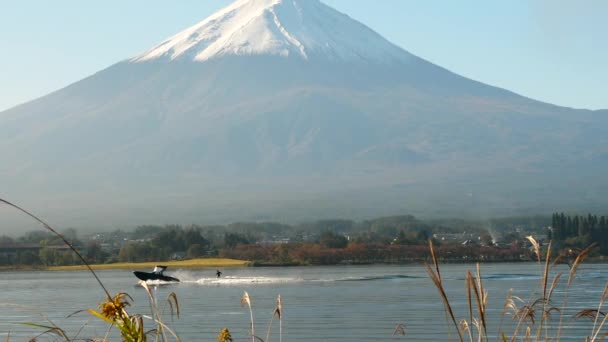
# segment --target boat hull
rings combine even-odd
[[[151,272],[133,271],[134,275],[139,279],[144,281],[151,280],[158,280],[170,282],[179,282],[179,279],[172,277],[164,275]]]

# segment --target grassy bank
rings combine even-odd
[[[237,267],[248,266],[251,264],[247,261],[221,258],[201,258],[199,259],[184,260],[176,261],[154,262],[126,263],[99,264],[95,265],[91,265],[91,269],[98,270],[129,269],[130,270],[137,269],[146,270],[154,268],[157,265],[164,265],[173,268],[188,268],[192,269],[201,268],[226,267]],[[75,266],[56,266],[48,267],[47,270],[56,271],[85,270],[88,269],[83,265],[79,265]]]

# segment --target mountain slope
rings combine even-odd
[[[606,204],[603,194],[608,156],[608,112],[577,110],[542,103],[462,77],[427,62],[386,41],[370,29],[315,0],[241,0],[144,53],[114,65],[52,94],[0,113],[0,176],[6,196],[44,207],[61,222],[97,224],[109,220],[113,223],[183,222],[249,219],[294,219],[343,216],[362,217],[387,213],[406,212],[424,215],[493,215],[517,213],[523,210],[592,209]]]

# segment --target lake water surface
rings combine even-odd
[[[360,266],[245,268],[226,268],[221,279],[215,278],[215,270],[166,270],[167,274],[180,278],[182,283],[155,287],[154,291],[161,305],[172,291],[178,296],[181,314],[179,319],[168,316],[164,319],[180,336],[183,341],[216,341],[221,327],[229,328],[235,341],[252,341],[248,335],[250,318],[248,309],[240,306],[240,300],[245,290],[249,293],[253,306],[256,335],[264,338],[279,294],[283,300],[283,341],[450,341],[448,326],[440,297],[422,265],[388,266]],[[30,322],[48,325],[48,319],[67,331],[70,336],[82,338],[104,337],[108,326],[84,312],[72,314],[79,310],[94,308],[104,299],[103,292],[89,272],[0,272],[0,339],[10,333],[11,341],[25,341],[44,331],[19,323]],[[509,290],[523,299],[539,298],[534,292],[539,282],[539,265],[532,263],[513,264],[485,264],[481,265],[484,284],[489,293],[488,306],[489,333],[495,335],[501,320],[504,301]],[[592,323],[588,320],[575,320],[571,317],[577,310],[596,307],[608,278],[605,264],[582,265],[577,279],[568,293],[568,307],[564,314],[562,341],[581,341],[590,334]],[[146,294],[130,271],[100,271],[98,275],[111,293],[126,292],[135,300],[128,312],[150,314],[150,309]],[[442,265],[442,275],[458,320],[468,318],[467,299],[464,280],[466,270],[474,271],[475,265]],[[564,286],[557,288],[554,305],[561,308]],[[278,341],[278,321],[274,320],[270,341]],[[393,334],[398,323],[405,327],[405,336]],[[567,279],[568,265],[559,265],[555,271],[564,271]],[[511,327],[511,315],[504,319],[503,326]],[[553,313],[553,324],[558,324],[560,313]],[[119,340],[114,330],[110,340]],[[54,340],[43,336],[40,340]]]

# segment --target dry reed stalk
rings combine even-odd
[[[564,299],[562,305],[561,312],[556,339],[559,340],[561,335],[562,326],[565,309],[567,303],[569,290],[572,283],[576,275],[578,268],[583,261],[591,250],[595,247],[595,243],[593,243],[580,252],[575,259],[572,265],[571,265],[565,292]]]
[[[550,286],[548,286],[550,270],[558,261],[557,258],[552,264],[551,260],[552,254],[552,242],[549,243],[546,254],[543,259],[542,249],[540,243],[532,236],[525,237],[532,245],[536,254],[541,276],[540,283],[540,290],[542,297],[534,301],[530,304],[525,305],[520,309],[514,311],[516,317],[520,317],[511,340],[514,341],[518,334],[521,324],[526,320],[530,321],[532,325],[536,324],[536,317],[538,310],[540,313],[539,322],[535,339],[538,340],[541,338],[544,326],[545,334],[545,338],[548,338],[549,333],[546,321],[552,311],[560,311],[556,308],[552,307],[548,307],[555,288],[561,276],[561,272],[556,275],[553,279]],[[542,308],[536,308],[542,305]]]
[[[277,306],[275,310],[276,314],[278,315],[279,321],[279,334],[280,342],[282,342],[282,299],[280,293],[277,298]]]
[[[75,335],[72,339],[75,341],[80,340],[79,336],[87,325],[89,324],[90,318],[85,324],[81,326]],[[66,318],[69,318],[79,313],[86,312],[86,310],[79,310],[67,316]],[[94,339],[93,341],[95,341]]]
[[[478,337],[477,341],[480,342],[482,342],[484,335],[486,338],[486,342],[487,340],[487,333],[485,336],[482,329],[483,329],[482,324],[479,319],[475,318],[473,320],[473,324],[475,327],[477,331]]]
[[[437,277],[441,283],[441,276],[439,267],[437,259],[435,253],[433,244],[431,239],[429,239],[429,246],[432,260],[434,264]]]
[[[608,296],[608,285],[607,283],[601,297],[600,302],[599,302],[597,311],[600,312],[602,306]],[[598,317],[597,314],[594,320],[594,324],[592,330],[592,336],[596,334],[594,333],[598,322]],[[606,315],[603,316],[606,317]]]
[[[487,298],[487,291],[484,290],[482,281],[481,280],[481,272],[479,263],[476,264],[476,277],[469,271],[467,271],[466,280],[467,297],[468,299],[470,321],[478,328],[479,336],[479,340],[483,336],[488,341],[487,330],[486,312]],[[473,308],[471,292],[473,292],[476,303],[476,306],[479,317],[478,322],[473,315]]]
[[[550,241],[547,249],[547,253],[546,257],[545,264],[542,281],[543,283],[543,288],[542,286],[543,292],[543,298],[547,298],[547,287],[549,275],[550,265],[549,266],[551,256],[551,252],[552,242]]]
[[[520,301],[518,302],[525,303],[522,299],[516,296],[512,296],[505,304],[505,309],[508,308],[513,310],[513,320],[518,319],[517,324],[511,337],[511,342],[514,342],[518,335],[521,327],[523,323],[528,319],[533,325],[535,321],[535,310],[533,305],[527,304],[523,305],[521,308],[517,308],[515,301]],[[526,328],[529,329],[529,326]]]
[[[541,318],[539,324],[537,331],[537,340],[539,339],[542,333],[543,325],[545,329],[545,336],[549,335],[548,334],[548,326],[545,321],[547,309],[547,305],[549,301],[547,295],[547,288],[549,276],[551,255],[551,249],[552,243],[550,240],[547,250],[544,267],[541,280],[542,282],[542,305],[543,305]]]
[[[90,309],[86,311],[99,318],[111,324],[109,330],[113,325],[117,325],[121,331],[124,341],[146,341],[146,335],[143,331],[143,317],[139,315],[130,316],[124,308],[130,304],[124,297],[132,298],[127,293],[120,293],[113,297],[109,294],[107,289],[89,264],[76,248],[61,234],[44,221],[28,211],[10,202],[0,198],[0,202],[18,210],[37,221],[46,229],[61,239],[87,268],[94,277],[106,295],[106,301],[100,304],[101,313]],[[57,335],[68,341],[71,341],[64,331],[53,323],[47,319],[51,326],[29,323],[23,324],[46,329],[49,329],[42,334],[50,333]],[[152,313],[156,315],[157,331],[160,331],[163,337],[163,341],[167,340],[164,330],[168,331],[179,341],[179,337],[160,320],[160,313],[154,309]],[[155,301],[149,289],[146,284],[145,288],[151,300],[151,305],[157,309]],[[172,292],[172,298],[175,304],[178,315],[179,317],[179,308],[176,295]],[[170,307],[173,313],[173,306],[169,298]]]
[[[472,313],[472,299],[471,292],[473,292],[476,304],[477,311],[480,318],[479,322],[481,326],[478,326],[479,337],[485,336],[487,340],[487,335],[485,319],[485,309],[484,296],[479,287],[470,271],[467,271],[466,282],[467,292],[468,296],[470,317],[471,322],[475,325],[476,319]]]
[[[281,321],[282,307],[281,297],[282,296],[278,295],[277,302],[277,306],[276,306],[268,326],[267,331],[266,338],[266,342],[268,342],[270,338],[270,333],[273,321],[275,316],[277,316],[279,320],[280,323]],[[282,340],[282,336],[280,336],[281,341]],[[280,335],[282,335],[281,332],[280,330]],[[281,331],[281,326],[280,329]]]
[[[467,275],[465,279],[465,288],[467,296],[467,300],[469,311],[469,321],[472,322],[473,318],[473,308],[471,290],[470,279],[469,275],[470,273],[471,272],[467,271]],[[461,327],[463,322],[461,319]],[[468,328],[468,325],[465,327]],[[472,341],[472,337],[471,335],[471,339]]]
[[[152,293],[152,291],[148,285],[145,281],[140,281],[139,284],[144,288],[147,295],[148,295],[148,299],[150,306],[152,317],[151,317],[154,322],[161,321],[157,304],[156,295]],[[161,335],[166,342],[166,336],[163,328],[158,323],[155,330],[157,335]],[[143,319],[142,321],[142,331],[143,329]]]
[[[606,313],[603,312],[596,309],[583,309],[575,314],[573,317],[576,319],[585,318],[590,318],[596,321],[597,321],[597,317],[602,316],[606,316]]]
[[[591,249],[595,247],[595,243],[592,243],[592,244],[579,253],[575,259],[575,260],[571,267],[568,280],[568,287],[570,286],[576,274],[578,267],[586,257],[591,250]]]
[[[77,256],[83,263],[91,273],[105,293],[108,300],[112,298],[108,291],[92,268],[82,255],[77,251],[67,239],[48,224],[33,214],[17,205],[14,204],[1,198],[0,199],[0,203],[3,203],[20,211],[24,213],[38,222],[45,228],[61,239]]]
[[[533,236],[527,236],[526,239],[529,240],[533,247],[536,255],[537,255],[537,259],[540,264],[541,260],[541,251],[540,244],[535,240]]]
[[[555,275],[551,284],[548,296],[549,301],[552,297],[554,290],[560,279],[563,274],[564,273],[560,271]]]
[[[177,295],[173,292],[172,292],[168,295],[167,300],[168,305],[169,303],[171,316],[173,319],[174,312],[179,320],[180,312],[179,303],[177,297]]]
[[[405,331],[406,329],[404,325],[402,324],[397,324],[395,327],[394,331],[392,335],[393,336],[399,335],[404,336],[405,336],[406,332]]]
[[[268,326],[266,336],[266,340],[264,341],[268,342],[270,338],[270,333],[272,325],[272,323],[274,319],[274,314],[271,318],[271,319]]]
[[[47,329],[43,333],[37,336],[45,334],[53,334],[66,339],[66,341],[69,341],[66,332],[60,328],[47,316],[33,307],[29,307],[24,305],[8,303],[0,303],[0,307],[4,307],[21,309],[29,312],[41,317],[45,321],[50,325],[41,324],[37,324],[32,322],[26,322],[20,323],[21,325],[30,326],[43,329]],[[8,339],[10,335],[10,331],[8,336],[7,334]]]
[[[38,337],[42,336],[46,334],[51,335],[56,335],[61,338],[65,341],[67,342],[71,342],[70,338],[68,337],[62,329],[57,329],[53,328],[48,330],[47,331],[40,334],[36,337],[31,340],[33,341],[37,341],[37,337]],[[37,326],[40,327],[44,327],[42,326]]]
[[[576,276],[579,267],[595,245],[593,244],[581,251],[576,257],[571,266],[566,286],[564,299],[561,310],[551,305],[553,295],[564,272],[558,272],[551,278],[551,271],[559,262],[563,256],[559,255],[553,259],[552,242],[548,243],[547,251],[544,256],[539,242],[531,236],[527,237],[533,247],[539,267],[541,277],[538,290],[539,298],[525,302],[512,294],[512,289],[508,295],[504,305],[500,326],[498,331],[497,340],[507,341],[507,334],[502,331],[502,321],[509,311],[513,311],[513,320],[518,319],[513,334],[510,338],[512,342],[519,340],[525,341],[560,340],[563,318],[568,298],[568,292]],[[468,333],[469,340],[488,341],[486,313],[487,297],[487,292],[484,288],[481,276],[480,264],[476,264],[477,268],[475,275],[469,270],[465,276],[469,315],[469,320],[461,320],[458,325],[446,293],[439,269],[438,260],[431,240],[429,242],[431,259],[433,264],[427,263],[426,270],[438,291],[443,302],[447,320],[451,319],[461,342],[463,341],[463,334]],[[608,319],[608,315],[600,310],[608,298],[608,285],[607,283],[597,309],[586,309],[578,313],[574,318],[589,317],[594,319],[591,339],[587,336],[586,341],[602,340],[608,333],[599,334]],[[553,312],[560,312],[560,319],[556,336],[550,336],[548,320]],[[516,301],[523,303],[522,307],[518,308]],[[477,329],[477,337],[473,331],[472,325]],[[599,320],[600,315],[604,316],[600,323]],[[537,330],[535,335],[531,334],[533,330]],[[538,327],[534,326],[538,319]]]
[[[560,253],[554,260],[552,264],[552,268],[553,267],[563,262],[564,257],[563,253]]]
[[[462,334],[463,333],[468,333],[469,339],[470,342],[473,342],[473,336],[470,327],[469,323],[464,319],[462,319],[459,323],[459,328]]]
[[[157,302],[156,295],[152,293],[151,289],[145,281],[140,281],[140,285],[144,288],[148,296],[151,309],[152,317],[152,321],[156,324],[156,328],[153,330],[158,338],[162,337],[163,342],[168,340],[166,333],[167,331],[178,341],[180,340],[176,333],[165,324],[162,319],[162,314],[161,310],[159,310]],[[171,314],[173,317],[173,305],[172,300],[174,300],[176,311],[177,309],[177,315],[179,318],[179,305],[177,301],[177,296],[173,292],[168,295],[167,300],[171,308]],[[143,331],[143,320],[141,320],[141,331]]]
[[[56,327],[41,325],[42,324],[27,323],[23,323],[21,324],[31,326],[37,328],[47,329],[35,337],[29,340],[32,341],[37,341],[37,340],[40,336],[47,335],[55,335],[60,338],[64,341],[69,342],[71,341],[69,337],[66,335],[65,331],[60,328]]]
[[[540,244],[532,235],[526,237],[532,245],[537,256],[539,267],[541,267],[542,252]],[[549,272],[546,265],[543,271],[542,267],[540,273],[544,275],[541,279],[541,289],[543,294],[543,298],[545,297],[545,293],[546,285],[547,281],[546,272]],[[541,314],[541,319],[538,330],[537,335],[537,339],[542,330],[543,318]],[[547,251],[547,257],[551,256],[550,255],[550,250]],[[546,264],[549,262],[547,260]],[[544,313],[544,307],[543,310]]]
[[[432,260],[435,266],[435,271],[427,264],[425,264],[428,273],[432,281],[438,290],[444,305],[444,307],[452,321],[458,335],[460,341],[463,342],[463,337],[459,329],[459,325],[456,321],[455,317],[446,293],[443,287],[442,281],[437,260],[432,242],[432,240],[429,240],[429,244]]]
[[[595,341],[597,339],[598,335],[602,329],[605,324],[606,320],[608,319],[608,315],[604,315],[604,317],[601,322],[599,326],[596,327],[597,320],[597,316],[593,326],[592,335],[591,341]],[[603,304],[608,296],[608,284],[607,284],[602,295],[602,297],[600,303],[600,309]],[[600,336],[600,341],[606,336],[608,336],[608,334],[606,333],[605,333]]]
[[[251,329],[250,330],[252,337],[252,341],[255,342],[256,337],[255,335],[254,326],[254,322],[252,308],[251,301],[247,291],[245,291],[241,299],[241,304],[243,307],[246,303],[247,304],[249,309],[250,315],[250,325]]]
[[[483,325],[484,334],[486,335],[486,341],[487,339],[487,322],[486,318],[487,296],[487,292],[483,286],[480,268],[480,264],[477,262],[477,284],[478,294],[476,297],[478,300],[478,307],[480,315],[482,325]]]
[[[515,305],[513,301],[513,294],[512,296],[513,289],[509,289],[509,290],[505,299],[505,304],[504,302],[500,321],[498,328],[498,332],[500,336],[501,331],[502,333],[504,338],[506,339],[506,335],[505,334],[502,330],[503,325],[505,316],[507,315],[508,309],[512,309],[512,305],[513,307]]]

